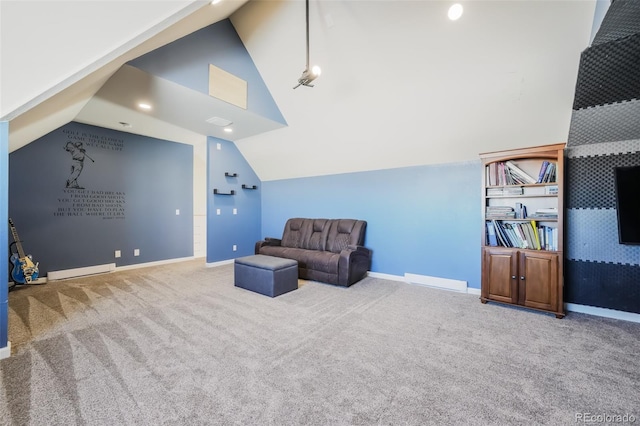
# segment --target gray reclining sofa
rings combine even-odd
[[[346,219],[326,219],[292,218],[287,221],[283,232],[282,239],[270,238],[257,242],[255,246],[255,254],[260,254],[297,260],[299,278],[344,286],[349,286],[365,277],[371,265],[371,250],[363,246],[367,222],[362,220]]]

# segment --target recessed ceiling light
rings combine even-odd
[[[464,10],[462,5],[458,3],[456,3],[451,6],[448,11],[448,16],[450,20],[454,21],[458,19],[462,16]]]
[[[144,103],[139,103],[138,106],[141,109],[146,110],[150,110],[152,108],[150,104]]]
[[[225,128],[224,127],[224,131],[228,133],[229,133],[233,132],[232,128],[227,128],[229,127]]]

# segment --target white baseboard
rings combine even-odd
[[[570,303],[566,303],[565,306],[566,311],[581,313],[597,316],[628,321],[633,322],[640,323],[640,314],[610,309]]]
[[[116,271],[130,270],[135,269],[147,267],[156,266],[193,260],[197,258],[193,256],[189,256],[191,257],[177,258],[150,262],[121,266],[115,268]]]
[[[439,289],[451,290],[474,295],[480,295],[480,289],[472,288],[467,286],[467,282],[463,281],[420,275],[405,273],[405,275],[401,276],[369,271],[367,272],[367,276],[395,281],[406,282],[406,283],[422,285]]]
[[[233,264],[235,260],[236,259],[228,259],[230,260],[217,261],[219,262],[206,263],[206,267],[216,267],[229,264]]]
[[[56,280],[96,274],[135,269],[187,261],[196,259],[191,255],[190,257],[178,258],[163,260],[116,267],[115,263],[106,264],[58,271],[49,271],[47,275],[48,280]]]
[[[467,293],[470,294],[480,296],[481,294],[481,289],[477,288],[475,288],[467,287]]]
[[[113,272],[116,268],[115,263],[111,263],[109,264],[97,265],[86,267],[76,268],[64,270],[54,271],[49,271],[47,275],[48,280],[58,280],[75,277],[109,272]]]
[[[9,340],[6,347],[0,348],[0,359],[2,359],[9,358],[11,355],[11,343]]]
[[[447,290],[465,293],[467,292],[467,282],[465,281],[456,280],[429,276],[406,273],[404,275],[406,281],[413,284],[417,284]]]
[[[368,271],[366,275],[375,278],[384,279],[393,281],[397,281],[406,282],[406,280],[401,276],[375,272]]]

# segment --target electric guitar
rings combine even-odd
[[[10,217],[9,219],[9,223],[13,238],[18,252],[11,255],[10,260],[14,266],[11,272],[11,277],[14,282],[18,284],[29,284],[33,281],[37,280],[39,272],[38,269],[38,263],[34,263],[31,255],[25,255],[23,248],[16,229]]]

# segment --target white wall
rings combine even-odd
[[[310,62],[321,64],[323,71],[314,88],[292,89],[305,66],[305,21],[304,2],[287,0],[250,2],[232,16],[232,21],[290,127],[239,141],[238,147],[262,180],[269,180],[472,160],[481,152],[567,141],[580,54],[588,45],[594,14],[595,1],[483,1],[465,2],[466,12],[459,21],[451,22],[445,17],[450,1],[310,1]]]
[[[133,47],[165,27],[168,22],[173,22],[202,6],[206,2],[170,0],[158,1],[125,0],[116,2],[102,0],[78,1],[4,1],[0,2],[0,49],[2,53],[0,80],[0,117],[7,116],[16,111],[24,111],[76,81],[77,74],[84,76]]]

